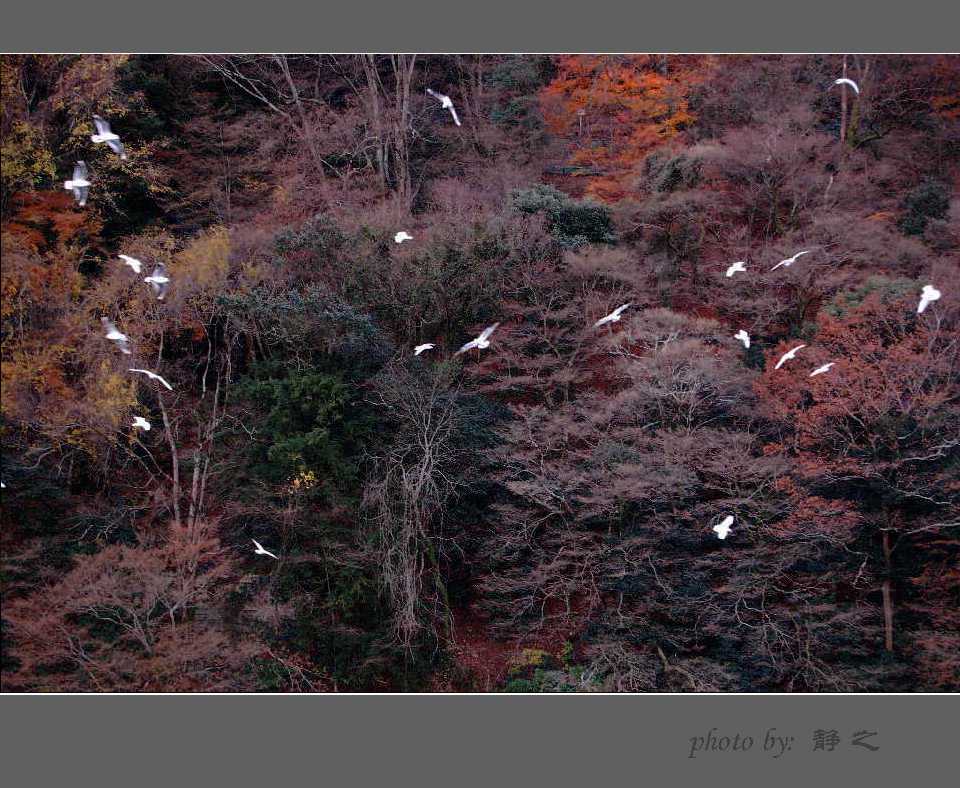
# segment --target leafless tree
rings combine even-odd
[[[445,616],[447,609],[446,591],[441,573],[441,564],[446,548],[443,532],[444,507],[457,488],[455,464],[459,453],[454,437],[459,425],[456,389],[446,375],[427,373],[420,375],[406,371],[398,364],[392,364],[379,377],[370,401],[389,419],[397,425],[397,436],[388,451],[372,459],[372,475],[362,498],[368,522],[376,529],[377,551],[385,587],[393,612],[393,628],[398,639],[408,650],[426,626]]]

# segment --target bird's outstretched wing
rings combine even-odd
[[[84,186],[82,187],[77,187],[74,189],[74,193],[77,199],[78,205],[80,207],[84,207],[86,203],[88,197],[89,191],[89,187]]]
[[[138,368],[129,368],[129,371],[145,374],[150,378],[158,381],[169,390],[173,390],[171,385],[163,378],[155,373],[149,370]]]
[[[87,180],[88,176],[88,171],[87,166],[83,160],[76,162],[73,174],[73,180]]]
[[[93,117],[94,124],[98,134],[103,135],[110,134],[111,132],[110,126],[108,122],[100,116],[95,114]]]
[[[117,154],[118,154],[121,159],[126,159],[126,155],[125,150],[123,143],[119,140],[108,140],[107,143],[111,150]]]
[[[461,127],[461,123],[459,119],[456,111],[452,104],[449,108],[456,125]]]
[[[142,264],[139,260],[128,255],[123,254],[119,254],[118,257],[124,261],[126,265],[132,268],[135,272],[139,274],[142,268]]]
[[[478,346],[478,340],[474,339],[462,346],[454,355],[459,355],[468,351]]]
[[[789,259],[786,259],[781,261],[774,266],[770,270],[771,272],[777,269],[782,266],[787,265],[787,266],[793,261]]]
[[[426,88],[426,92],[438,100],[442,102],[444,97],[443,95],[437,92],[430,88]]]
[[[835,80],[834,85],[847,84],[851,86],[859,96],[860,91],[858,85],[852,80],[848,78],[842,78]]]
[[[497,328],[499,326],[499,322],[497,322],[492,325],[486,328],[481,334],[478,338],[478,342],[487,340]]]

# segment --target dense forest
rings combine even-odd
[[[960,58],[951,56],[292,55],[8,55],[2,57],[2,685],[5,692],[79,691],[905,692],[960,690]],[[104,145],[99,116],[123,144]],[[482,342],[457,350],[494,324]]]

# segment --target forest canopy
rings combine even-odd
[[[2,683],[4,691],[936,692],[960,690],[960,58],[934,55],[22,55],[0,58],[2,457]]]

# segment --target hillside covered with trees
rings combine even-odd
[[[924,692],[960,691],[960,57],[947,56],[411,55],[5,55],[2,59],[2,417],[2,686],[4,691],[343,691]],[[125,155],[95,141],[94,114],[107,120]],[[64,188],[78,160],[87,164],[88,196]],[[488,346],[455,352],[494,323]],[[161,288],[141,281],[161,270],[170,281]],[[941,295],[918,311],[925,285]],[[105,338],[103,317],[127,339]],[[427,88],[451,97],[451,112]]]

